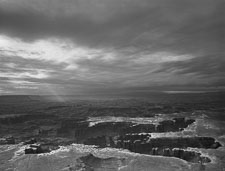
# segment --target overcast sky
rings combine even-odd
[[[178,90],[184,91],[189,90],[224,90],[225,84],[225,0],[219,0],[0,0],[0,94],[70,94],[109,93],[114,94],[124,92],[140,92]]]

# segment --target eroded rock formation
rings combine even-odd
[[[218,142],[216,142],[214,138],[208,137],[163,137],[155,138],[151,137],[151,133],[172,132],[177,132],[182,130],[191,124],[196,121],[192,119],[178,118],[173,118],[175,119],[160,121],[157,125],[153,124],[138,124],[130,122],[106,122],[98,123],[93,126],[86,125],[86,122],[77,123],[71,127],[67,125],[67,127],[73,128],[75,133],[75,138],[78,143],[83,143],[87,145],[96,145],[100,147],[106,147],[121,148],[130,150],[130,151],[143,154],[156,155],[179,158],[191,162],[198,162],[205,163],[210,162],[209,158],[201,156],[202,155],[198,152],[187,150],[188,147],[197,148],[210,148],[214,149],[219,147],[222,145]]]
[[[166,132],[175,132],[183,130],[183,129],[188,127],[188,125],[192,124],[195,120],[191,119],[181,118],[175,118],[171,120],[166,120],[162,121],[157,124],[139,124],[131,122],[105,122],[99,123],[93,126],[89,126],[89,123],[85,121],[81,120],[73,120],[63,121],[60,128],[57,131],[58,135],[65,135],[70,134],[68,135],[75,134],[73,135],[75,138],[77,143],[83,143],[86,139],[90,138],[94,138],[104,136],[104,135],[111,136],[125,135],[129,133],[150,133],[157,132],[155,133]]]
[[[45,153],[52,152],[50,151],[55,150],[59,148],[58,146],[47,145],[37,144],[32,144],[27,148],[25,150],[25,154],[34,154]]]
[[[90,126],[89,122],[82,118],[83,119],[67,120],[62,120],[61,127],[57,129],[57,136],[63,136],[67,137],[69,136],[73,138],[73,142],[78,143],[82,143],[88,145],[96,145],[102,148],[107,147],[120,148],[127,149],[133,152],[144,154],[155,155],[180,158],[189,162],[199,163],[205,163],[210,162],[210,159],[201,155],[201,153],[194,151],[188,150],[188,147],[196,148],[215,149],[221,146],[220,142],[216,142],[214,138],[208,137],[175,137],[159,137],[155,138],[151,136],[151,133],[176,132],[182,131],[183,129],[188,127],[188,126],[196,121],[192,119],[180,118],[173,118],[175,119],[161,121],[156,124],[142,124],[129,121],[129,122],[124,121],[116,122],[101,122]],[[35,140],[30,140],[24,143],[27,144],[31,144],[30,147],[25,150],[25,154],[35,154],[49,152],[52,150],[49,146],[38,145],[38,146],[31,143],[35,143]],[[93,156],[89,156],[84,159],[86,160],[80,159],[86,165],[90,165],[87,163],[93,160],[96,163],[100,163],[100,159]]]

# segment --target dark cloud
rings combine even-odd
[[[221,43],[224,25],[223,19],[224,7],[223,1],[219,0],[212,1],[204,0],[197,1],[190,0],[181,2],[177,0],[161,1],[156,1],[142,0],[139,2],[129,0],[115,1],[103,0],[86,1],[58,1],[50,3],[51,1],[43,0],[36,4],[31,1],[17,1],[4,5],[0,8],[0,20],[1,30],[10,34],[27,39],[35,40],[36,39],[50,36],[67,37],[85,45],[100,46],[114,46],[112,47],[128,46],[131,44],[138,46],[150,47],[162,50],[178,50],[174,46],[183,44],[182,50],[188,46],[190,50],[195,45],[190,45],[190,43],[203,46],[210,46],[214,43],[213,47]],[[213,41],[211,44],[204,41]]]
[[[201,56],[197,57],[189,60],[183,61],[170,62],[166,63],[161,66],[161,68],[153,72],[158,73],[172,73],[170,72],[176,73],[176,74],[181,76],[189,74],[189,75],[193,75],[193,77],[198,77],[198,78],[206,80],[210,85],[219,86],[225,86],[225,67],[224,69],[225,61],[225,54],[213,54],[215,55]],[[198,84],[202,83],[200,80]]]
[[[225,22],[224,18],[225,14],[224,8],[225,4],[223,0],[186,0],[182,1],[178,0],[142,0],[138,1],[128,0],[19,0],[11,0],[7,1],[0,1],[0,34],[32,44],[37,41],[52,38],[63,40],[67,39],[73,42],[76,46],[95,49],[102,50],[102,54],[98,54],[97,58],[82,58],[69,61],[54,63],[54,57],[49,60],[38,59],[38,57],[32,59],[28,56],[36,55],[31,51],[23,58],[17,56],[24,53],[2,48],[0,43],[0,71],[4,77],[0,75],[1,81],[4,80],[4,85],[13,78],[7,78],[7,74],[19,73],[21,77],[17,79],[38,83],[41,85],[51,85],[57,89],[63,88],[70,92],[76,87],[78,91],[86,91],[92,89],[101,91],[122,91],[126,89],[138,91],[141,90],[146,91],[150,89],[159,89],[175,87],[176,88],[182,87],[187,88],[191,86],[208,87],[224,86],[224,67]],[[79,69],[75,70],[69,70],[69,64],[75,62]],[[112,54],[113,58],[104,60],[105,54]],[[13,54],[10,58],[4,55],[8,53]],[[46,74],[46,78],[41,78],[42,74]],[[26,43],[27,50],[30,48]]]

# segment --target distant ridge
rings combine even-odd
[[[3,103],[19,103],[29,101],[34,101],[41,100],[41,97],[36,95],[4,95],[0,96],[0,102]]]
[[[134,92],[131,94],[126,94],[126,93],[118,95],[116,94],[113,95],[109,94],[92,94],[81,96],[83,95],[56,95],[58,96],[52,95],[0,95],[0,103],[13,103],[34,102],[69,102],[83,100],[106,100],[125,99],[129,100],[134,99],[145,99],[154,103],[158,102],[163,103],[168,101],[172,103],[177,102],[193,103],[200,102],[224,102],[225,96],[225,92],[205,92],[179,91],[167,91],[165,92],[158,92],[140,93]]]

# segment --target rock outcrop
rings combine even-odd
[[[166,137],[152,138],[150,133],[173,132],[178,132],[189,126],[196,121],[192,119],[180,118],[173,118],[175,119],[160,121],[157,125],[153,124],[138,124],[131,122],[106,122],[98,123],[92,126],[88,126],[86,122],[82,122],[71,125],[65,125],[64,128],[74,129],[75,135],[75,140],[79,143],[83,143],[87,145],[96,145],[103,148],[106,147],[121,148],[130,150],[130,151],[143,154],[156,155],[179,158],[191,162],[200,162],[205,163],[210,162],[209,158],[201,156],[198,152],[187,150],[188,147],[196,148],[215,149],[221,146],[220,142],[216,142],[214,138],[208,137]]]
[[[25,145],[29,144],[33,144],[37,143],[37,140],[35,138],[31,138],[31,139],[24,142],[23,144]]]
[[[99,123],[93,126],[89,126],[89,122],[82,120],[70,120],[62,121],[61,127],[57,130],[57,134],[59,135],[63,135],[68,136],[68,133],[70,136],[74,136],[76,142],[79,143],[83,143],[86,139],[99,137],[107,135],[112,137],[117,136],[124,135],[132,133],[138,133],[169,132],[175,132],[180,131],[187,127],[194,122],[196,121],[192,119],[180,118],[175,118],[171,120],[166,120],[162,121],[157,124],[139,124],[131,122],[105,122]]]
[[[55,150],[59,148],[58,146],[45,145],[37,144],[32,144],[27,148],[25,150],[25,154],[34,154],[45,153],[52,152],[50,151]]]
[[[4,138],[0,138],[0,145],[13,144],[15,144],[15,138],[12,136],[11,136]]]

